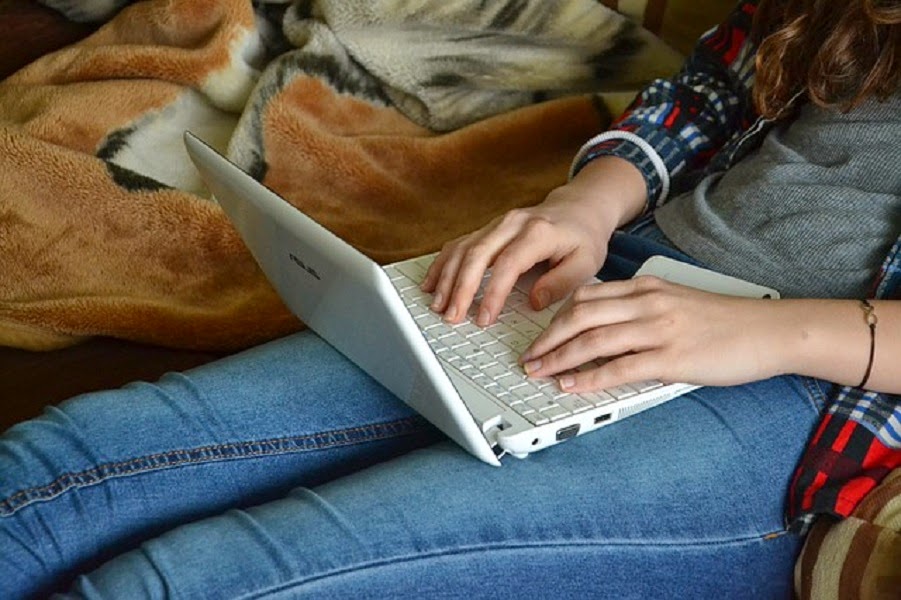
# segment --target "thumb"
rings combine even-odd
[[[575,290],[596,274],[599,268],[597,259],[584,252],[577,252],[569,255],[541,276],[534,284],[530,294],[530,300],[535,310],[541,310],[554,303],[567,297]],[[602,262],[604,257],[600,257]]]

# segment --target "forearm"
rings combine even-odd
[[[601,223],[600,228],[611,233],[615,229],[633,220],[643,212],[647,202],[647,190],[642,173],[635,165],[621,158],[613,156],[602,156],[589,163],[566,185],[551,194],[548,201],[578,202],[583,203],[581,214],[587,219],[595,218]],[[565,189],[566,193],[557,194]]]
[[[774,339],[782,339],[772,351],[780,362],[779,371],[811,376],[844,385],[858,386],[867,368],[870,354],[870,330],[858,300],[779,300],[774,303],[775,314],[770,326]],[[865,387],[869,390],[897,394],[901,393],[901,301],[872,300],[878,320],[875,332],[875,350],[871,372]]]
[[[587,141],[574,158],[571,173],[575,175],[593,161],[604,156],[617,156],[634,164],[643,174],[647,188],[645,197],[647,210],[652,210],[667,200],[671,190],[683,188],[680,177],[707,162],[712,155],[756,117],[749,103],[750,81],[746,74],[752,70],[755,53],[748,38],[756,5],[755,0],[743,0],[725,21],[702,37],[680,71],[671,78],[655,80],[639,93],[628,109],[611,125],[611,129]]]

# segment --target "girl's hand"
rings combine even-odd
[[[447,322],[458,322],[466,315],[487,269],[492,268],[491,276],[486,284],[476,323],[486,327],[495,320],[519,276],[536,264],[548,260],[551,268],[537,280],[530,293],[532,307],[539,310],[564,297],[598,271],[606,255],[606,244],[611,234],[591,227],[578,218],[578,212],[569,207],[546,203],[536,207],[511,211],[478,231],[448,243],[432,264],[422,285],[422,290],[434,293],[432,309],[445,315]]]
[[[703,385],[734,385],[782,374],[784,366],[779,349],[780,337],[786,329],[779,301],[740,298],[709,293],[664,281],[655,277],[644,276],[629,280],[589,285],[579,288],[559,312],[547,330],[537,338],[521,359],[528,374],[533,377],[558,376],[561,388],[569,392],[587,392],[631,382],[656,379],[667,383],[682,382]],[[580,372],[570,372],[574,368],[597,359],[607,360],[600,367]]]
[[[614,157],[604,157],[589,163],[571,182],[552,191],[543,203],[531,208],[513,210],[476,231],[446,244],[432,264],[422,284],[423,290],[434,294],[432,310],[444,314],[446,322],[457,323],[465,317],[486,272],[490,267],[491,275],[486,285],[476,321],[481,326],[487,326],[495,321],[519,276],[540,262],[549,261],[550,269],[537,280],[530,293],[531,306],[538,311],[565,297],[575,288],[597,273],[604,261],[608,242],[616,227],[637,216],[643,207],[646,191],[643,176],[630,163]]]

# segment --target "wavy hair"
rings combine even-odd
[[[759,45],[753,96],[759,114],[772,118],[784,116],[796,94],[803,91],[809,99],[820,106],[849,111],[867,99],[874,97],[884,100],[896,92],[901,84],[901,0],[760,0],[753,22],[752,39]]]

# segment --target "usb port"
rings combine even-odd
[[[594,423],[597,424],[610,420],[611,416],[611,413],[606,413],[608,414],[603,414],[598,416],[594,419]]]

